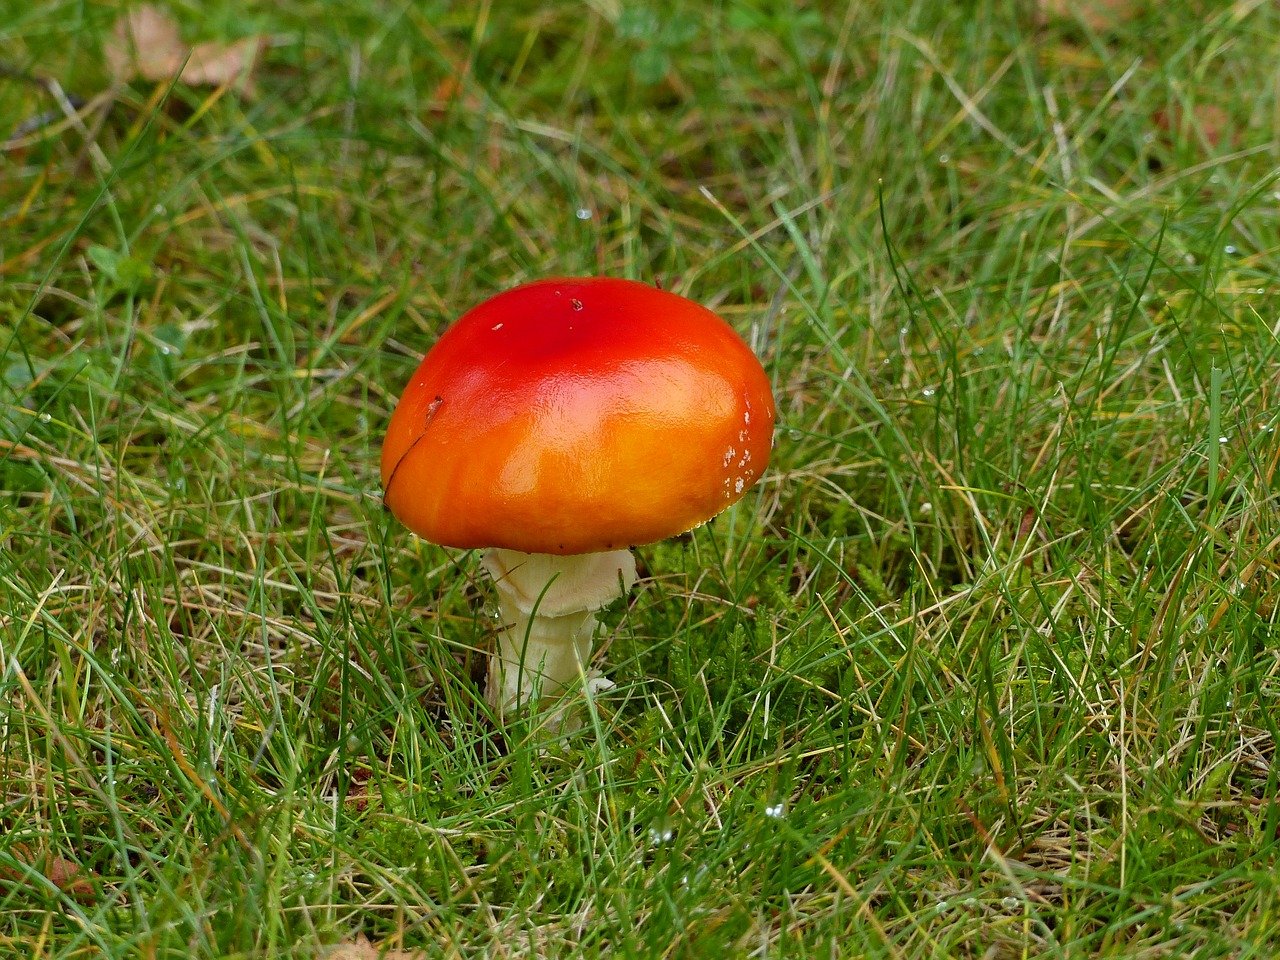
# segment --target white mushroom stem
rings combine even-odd
[[[636,578],[635,560],[629,550],[569,556],[531,554],[494,547],[482,559],[496,586],[502,623],[497,650],[489,665],[487,699],[500,718],[505,711],[540,697],[557,695],[567,686],[586,674],[591,658],[593,640],[598,624],[594,613],[630,589]]]

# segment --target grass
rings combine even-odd
[[[1280,942],[1277,777],[1277,326],[1280,12],[1268,3],[1135,5],[1108,25],[1007,2],[824,5],[551,3],[534,7],[306,2],[174,6],[189,41],[270,35],[256,96],[136,81],[112,90],[100,47],[119,11],[110,5],[0,1],[0,51],[15,70],[53,79],[89,106],[22,132],[0,156],[0,955],[20,957],[314,957],[357,937],[430,956],[1269,957]],[[643,582],[607,615],[603,662],[618,688],[591,705],[589,731],[548,744],[531,720],[493,730],[478,685],[493,627],[477,558],[416,541],[380,509],[377,463],[381,429],[420,354],[464,308],[522,279],[582,272],[656,279],[717,309],[754,345],[774,379],[781,420],[771,472],[741,505],[692,535],[639,550]],[[46,88],[0,76],[0,132],[58,107]]]

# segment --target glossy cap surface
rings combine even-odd
[[[385,504],[410,529],[434,543],[461,548],[500,547],[534,553],[573,554],[609,550],[657,541],[700,525],[739,499],[764,471],[771,452],[775,410],[767,374],[745,343],[724,320],[691,300],[632,280],[586,278],[537,281],[500,294],[464,314],[437,341],[412,377],[390,421],[381,454]]]

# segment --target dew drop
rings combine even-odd
[[[1190,631],[1195,634],[1203,634],[1207,628],[1207,621],[1203,614],[1197,614],[1192,620],[1189,625]]]
[[[39,414],[38,418],[41,423],[49,423],[53,420],[51,414],[45,412],[40,414]]]
[[[1017,897],[1009,896],[1002,899],[1001,906],[1007,911],[1014,911],[1018,909],[1020,902]]]
[[[580,220],[586,221],[592,218],[592,210],[585,208],[578,208],[575,213],[576,217]]]
[[[682,876],[681,882],[681,886],[686,888],[700,883],[708,872],[709,868],[705,864],[699,865],[692,875],[686,874]]]
[[[935,388],[924,388],[922,392],[923,396],[927,398],[934,396],[935,392]]]
[[[649,846],[661,846],[671,842],[674,837],[674,831],[668,827],[659,828],[655,827],[648,830],[648,842]]]
[[[790,440],[795,441],[802,439],[803,435],[801,431],[797,429],[790,429],[788,432],[788,436]]]
[[[764,809],[765,816],[774,819],[782,819],[785,815],[785,804],[779,801],[778,803],[766,806]]]
[[[1225,444],[1229,442],[1229,437],[1225,436],[1220,436],[1217,441],[1221,444]]]
[[[1224,252],[1229,255],[1233,255],[1237,253],[1237,248],[1233,245],[1229,244],[1224,247]]]
[[[947,165],[950,161],[950,155],[947,153],[943,153],[938,156],[938,161],[940,165]]]

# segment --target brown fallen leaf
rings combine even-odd
[[[348,941],[324,949],[319,956],[324,960],[421,960],[427,955],[423,952],[396,949],[384,950],[369,940],[361,933],[355,941]]]
[[[62,856],[35,852],[27,844],[15,844],[9,851],[12,856],[39,871],[56,886],[78,900],[89,901],[96,899],[96,891],[88,876],[92,875],[78,863]],[[0,876],[16,880],[21,878],[21,872],[9,869],[0,869]]]
[[[177,76],[179,82],[189,86],[228,86],[250,100],[255,94],[252,76],[266,43],[265,38],[253,36],[230,42],[206,42],[191,47],[183,42],[178,24],[164,11],[154,5],[142,5],[116,21],[110,35],[104,43],[104,55],[115,77],[122,82],[138,77],[153,83],[168,82]]]
[[[1172,110],[1160,109],[1151,117],[1157,128],[1167,133],[1180,136],[1191,130],[1198,129],[1204,140],[1210,147],[1217,148],[1231,124],[1231,117],[1225,109],[1213,104],[1197,103],[1189,113],[1179,106],[1175,106]]]
[[[182,43],[178,25],[156,7],[144,4],[117,20],[108,39],[104,43],[104,54],[114,76],[123,81],[138,75],[149,82],[159,82],[171,79],[181,67],[186,55],[186,48]]]
[[[1139,15],[1147,8],[1149,0],[1036,0],[1035,8],[1041,20],[1078,20],[1093,32],[1102,32],[1119,25]]]
[[[210,42],[199,44],[192,49],[190,57],[180,77],[181,82],[194,86],[230,86],[247,99],[253,99],[256,94],[252,76],[257,64],[258,59],[266,45],[265,39],[260,37],[247,37],[230,43]]]

